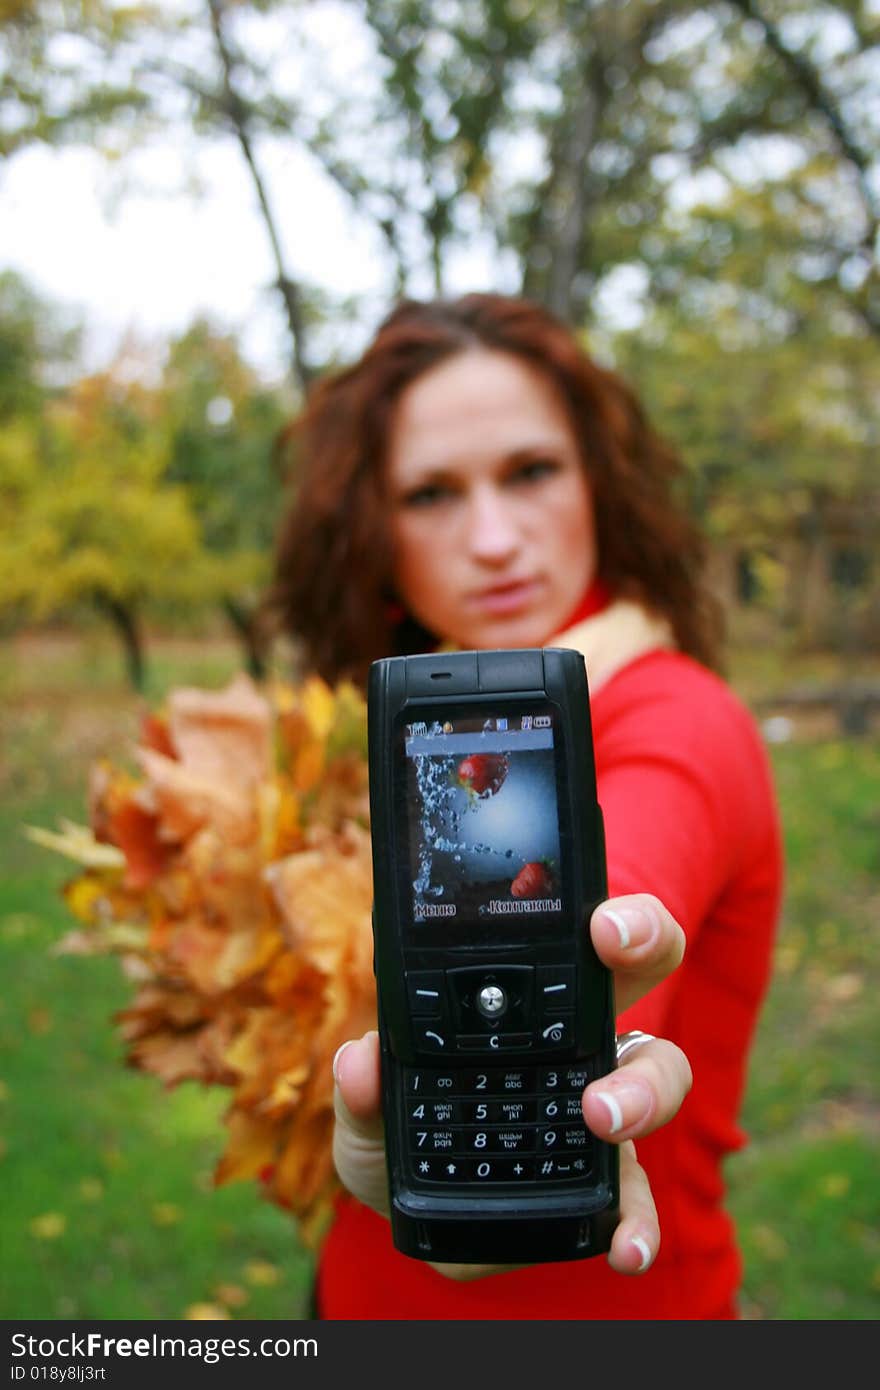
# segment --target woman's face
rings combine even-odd
[[[596,572],[597,554],[592,498],[568,414],[552,380],[509,353],[472,348],[447,359],[413,382],[401,395],[392,421],[386,472],[395,587],[401,603],[432,633],[463,648],[537,646],[549,642],[571,616]]]

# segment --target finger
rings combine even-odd
[[[588,1126],[599,1138],[617,1143],[649,1134],[664,1124],[676,1114],[692,1085],[692,1072],[687,1058],[680,1048],[665,1039],[652,1039],[627,1054],[617,1070],[591,1083],[585,1090],[582,1101],[583,1114]]]
[[[336,1053],[333,1064],[333,1073],[336,1084],[334,1098],[337,1118],[355,1132],[367,1138],[376,1138],[382,1135],[379,1047],[378,1034],[372,1030],[359,1039],[344,1043]]]
[[[616,1009],[622,1012],[670,974],[682,962],[685,946],[685,934],[673,916],[657,898],[648,894],[634,894],[608,900],[597,907],[592,916],[590,926],[592,941],[601,960],[614,972]]]
[[[458,1282],[472,1282],[495,1274],[508,1273],[527,1266],[512,1264],[481,1265],[443,1262],[429,1262],[432,1268],[445,1277]]]
[[[621,1218],[612,1240],[607,1261],[618,1273],[635,1275],[645,1272],[653,1262],[660,1248],[660,1227],[647,1176],[637,1161],[634,1144],[627,1142],[620,1147],[620,1204]]]
[[[334,1107],[336,1120],[333,1137],[333,1161],[341,1183],[358,1199],[379,1212],[388,1214],[388,1182],[379,1097],[380,1091],[378,1035],[369,1032],[363,1038],[343,1045],[334,1058]]]

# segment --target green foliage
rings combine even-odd
[[[693,505],[710,534],[751,557],[757,588],[775,612],[815,641],[806,583],[799,583],[820,548],[833,558],[823,560],[831,632],[841,641],[856,618],[862,625],[862,640],[870,640],[866,615],[880,590],[880,502],[876,482],[880,419],[880,362],[862,296],[841,297],[838,275],[845,237],[838,215],[819,216],[818,207],[832,196],[833,178],[827,159],[799,166],[785,182],[743,189],[728,181],[712,201],[660,220],[651,268],[655,306],[636,330],[593,336],[635,384],[653,420],[682,454],[690,470]],[[833,564],[855,566],[861,598],[857,615],[853,593],[833,593],[829,574]]]
[[[321,3],[112,4],[41,0],[0,11],[8,55],[0,66],[0,152],[85,137],[114,160],[156,129],[194,150],[200,141],[235,135],[257,192],[295,345],[293,375],[304,381],[319,363],[350,360],[352,304],[286,277],[261,154],[266,147],[305,150],[385,243],[389,293],[446,291],[460,250],[488,244],[500,288],[525,290],[583,329],[622,366],[690,467],[694,506],[712,534],[747,555],[762,595],[811,641],[850,629],[849,641],[875,640],[880,532],[875,474],[880,427],[877,152],[877,8],[866,4],[784,0],[659,4],[654,0],[374,0],[347,8],[364,53],[358,81],[326,33]],[[0,285],[0,416],[11,420],[0,485],[0,514],[8,521],[28,466],[61,494],[38,526],[15,541],[21,563],[1,576],[18,605],[41,613],[113,571],[115,596],[135,593],[125,569],[149,572],[149,598],[165,605],[212,594],[248,615],[266,571],[281,496],[272,458],[274,435],[293,404],[252,379],[233,342],[207,323],[196,324],[172,349],[156,399],[164,413],[130,470],[128,515],[150,491],[158,513],[127,559],[94,542],[95,523],[65,512],[55,423],[22,431],[41,403],[39,310]],[[812,570],[852,575],[845,615],[798,578]],[[113,472],[110,453],[75,481],[91,517]],[[38,572],[54,556],[47,527],[80,551],[51,583]],[[631,285],[633,332],[619,332],[621,283]],[[157,559],[164,533],[176,576]],[[151,449],[165,461],[152,472],[144,460]]]
[[[205,544],[212,553],[240,556],[242,572],[250,566],[252,583],[265,578],[281,503],[282,479],[275,457],[277,437],[295,407],[290,397],[263,385],[242,358],[233,337],[217,332],[202,319],[171,345],[160,386],[158,405],[167,439],[168,455],[165,479],[185,486],[199,520]]]
[[[150,597],[192,602],[206,599],[217,587],[219,572],[202,553],[198,528],[184,489],[164,482],[165,444],[152,426],[134,387],[127,390],[105,376],[83,381],[48,408],[40,435],[30,434],[20,424],[0,441],[0,522],[7,537],[0,569],[0,590],[7,605],[16,605],[39,620],[58,614],[100,594],[127,604]]]
[[[163,376],[155,386],[133,379],[124,362],[63,387],[45,382],[49,343],[57,361],[66,340],[53,331],[53,313],[15,277],[0,279],[0,394],[0,523],[6,539],[0,555],[0,613],[6,621],[45,620],[98,603],[112,616],[131,651],[134,680],[142,679],[138,613],[199,610],[221,602],[239,608],[265,584],[282,482],[275,460],[275,441],[292,405],[287,394],[261,384],[243,361],[233,340],[200,322],[171,347]]]
[[[78,348],[78,331],[75,326],[64,325],[54,309],[39,298],[18,274],[0,271],[0,424],[22,415],[33,421],[38,414],[46,394],[47,378],[69,372]]]
[[[785,198],[792,168],[825,166],[816,199],[800,202],[806,254],[790,266],[807,295],[818,278],[877,332],[880,324],[873,250],[879,218],[874,187],[877,17],[869,5],[793,0],[712,4],[553,0],[372,0],[348,9],[364,40],[363,79],[353,83],[321,24],[326,6],[275,0],[244,4],[115,5],[41,2],[8,8],[2,21],[10,57],[1,69],[0,150],[90,136],[113,157],[156,128],[206,138],[235,133],[256,185],[260,182],[259,140],[286,141],[306,150],[384,238],[397,288],[428,273],[442,290],[456,249],[487,235],[507,275],[578,323],[593,316],[595,291],[621,266],[649,269],[649,299],[664,296],[667,261],[675,268],[680,241],[658,230],[668,212],[688,206],[692,178],[728,179],[745,192],[763,186]],[[270,238],[278,239],[264,185],[258,193]],[[769,255],[776,228],[749,227]]]
[[[109,151],[112,146],[111,128],[120,133],[149,112],[150,99],[125,57],[129,40],[148,25],[163,29],[167,23],[160,5],[140,4],[115,5],[107,0],[10,0],[0,8],[0,102],[0,158],[37,141],[53,144],[86,140],[101,131],[101,144]]]

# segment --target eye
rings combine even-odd
[[[452,498],[453,490],[446,485],[438,483],[431,483],[417,488],[403,495],[401,502],[405,507],[416,509],[427,508]]]
[[[509,476],[509,480],[512,484],[537,482],[558,472],[561,466],[558,460],[551,457],[537,457],[525,461],[514,468]]]

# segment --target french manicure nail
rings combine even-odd
[[[338,1063],[341,1055],[348,1046],[355,1040],[351,1039],[342,1043],[335,1053],[332,1064],[332,1072],[334,1081],[338,1083]]]
[[[588,1095],[596,1097],[603,1103],[611,1120],[609,1133],[614,1134],[635,1124],[646,1116],[651,1104],[651,1095],[646,1086],[635,1080],[626,1079],[615,1083],[613,1089],[591,1089]]]
[[[608,1092],[594,1090],[591,1094],[601,1101],[608,1111],[611,1121],[610,1134],[618,1133],[623,1127],[623,1114],[616,1098]]]
[[[642,908],[627,908],[613,909],[603,905],[601,909],[603,915],[611,921],[618,933],[621,947],[626,949],[642,945],[650,939],[654,930],[654,923]]]
[[[641,1236],[632,1236],[632,1242],[639,1252],[641,1259],[638,1272],[643,1272],[651,1262],[652,1258],[652,1254],[648,1244]]]

